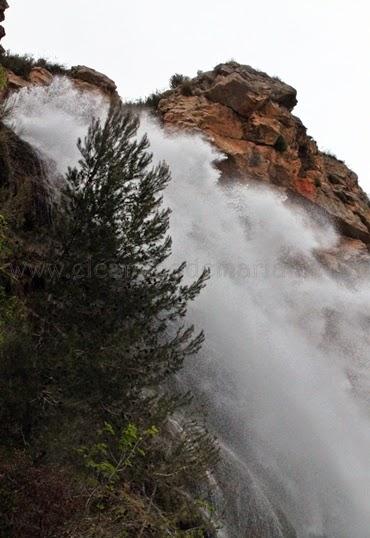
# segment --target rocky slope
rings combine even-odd
[[[319,151],[317,144],[307,133],[306,126],[291,112],[297,103],[296,90],[278,79],[235,62],[218,65],[213,71],[201,73],[194,79],[179,82],[178,86],[162,95],[158,109],[165,125],[170,128],[198,130],[205,134],[228,159],[218,163],[226,178],[234,178],[245,183],[252,180],[268,182],[285,191],[291,198],[327,216],[336,223],[338,230],[343,236],[362,241],[352,243],[355,248],[370,244],[370,205],[367,196],[359,185],[357,176],[343,162],[331,155]]]

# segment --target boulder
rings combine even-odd
[[[31,82],[17,75],[10,70],[7,70],[7,85],[9,90],[19,90],[22,88],[27,87],[31,85]]]
[[[255,110],[268,101],[276,103],[291,111],[297,103],[297,94],[296,90],[276,77],[269,77],[266,73],[256,70],[249,66],[239,64],[235,62],[230,62],[225,64],[221,64],[215,67],[213,71],[202,74],[198,77],[197,82],[202,91],[210,100],[222,103],[234,109],[237,113],[248,116],[251,111]]]
[[[253,111],[262,107],[267,101],[267,95],[257,93],[250,84],[237,73],[233,73],[224,77],[218,77],[213,85],[203,93],[211,101],[223,104],[242,116],[248,117]]]
[[[71,77],[77,80],[85,82],[97,87],[104,93],[111,95],[115,94],[117,89],[115,82],[109,78],[105,75],[91,68],[84,66],[76,66],[71,68]]]
[[[31,83],[35,85],[46,86],[50,85],[53,79],[53,75],[46,69],[41,67],[34,67],[31,71],[28,78]]]

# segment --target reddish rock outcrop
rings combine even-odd
[[[119,99],[115,83],[103,74],[88,68],[74,67],[70,70],[65,70],[64,75],[70,78],[70,79],[79,91],[88,92],[99,93],[111,100],[115,99]],[[44,67],[34,66],[27,77],[21,77],[17,75],[9,69],[6,70],[7,78],[7,89],[5,95],[10,92],[19,90],[25,87],[36,86],[46,86],[52,83],[55,76],[60,76],[60,74],[54,75]]]
[[[6,70],[7,80],[7,89],[11,91],[18,90],[22,88],[27,87],[31,85],[31,82],[17,75],[10,70]]]
[[[31,84],[36,85],[47,86],[51,83],[53,79],[53,75],[46,69],[42,67],[34,67],[31,71],[28,78],[31,83]]]
[[[359,185],[356,175],[342,161],[319,150],[315,141],[310,137],[301,121],[291,112],[297,102],[295,89],[278,79],[234,62],[218,65],[213,71],[200,74],[196,77],[163,94],[158,109],[165,125],[169,128],[198,130],[205,134],[228,159],[218,164],[227,179],[233,178],[242,181],[260,181],[269,182],[286,191],[290,198],[330,217],[342,235],[370,244],[370,204],[366,195]]]
[[[78,87],[87,89],[95,87],[99,88],[101,91],[109,96],[115,96],[117,89],[117,87],[114,81],[109,78],[105,75],[91,68],[84,66],[74,66],[70,71],[70,76],[75,79]]]

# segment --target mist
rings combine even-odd
[[[190,281],[198,276],[204,267],[211,267],[212,277],[206,288],[189,309],[188,319],[206,332],[206,342],[200,356],[187,364],[180,379],[185,388],[190,388],[207,412],[210,427],[218,436],[223,452],[226,472],[215,477],[230,515],[226,517],[224,530],[230,538],[242,536],[248,522],[255,520],[270,538],[284,536],[279,512],[283,512],[300,537],[367,538],[370,525],[370,419],[368,409],[370,332],[369,284],[360,280],[347,285],[333,278],[317,261],[316,251],[333,247],[337,241],[335,230],[316,224],[306,213],[291,208],[282,194],[250,184],[221,186],[214,160],[222,158],[201,136],[165,133],[150,117],[143,115],[140,133],[148,132],[155,161],[166,160],[172,171],[172,180],[164,195],[164,204],[172,209],[171,228],[173,251],[168,263],[177,265],[185,259],[189,262],[185,277]],[[62,78],[47,88],[21,91],[13,104],[10,118],[20,135],[48,158],[56,161],[59,172],[78,162],[76,139],[84,136],[92,116],[105,114],[105,107],[93,97],[79,94]],[[37,113],[37,127],[32,120]]]

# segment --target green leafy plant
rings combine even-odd
[[[103,429],[100,433],[100,437],[109,437],[108,442],[99,442],[90,447],[82,447],[78,452],[83,456],[85,465],[87,468],[92,470],[107,483],[118,481],[128,468],[132,467],[137,464],[137,460],[144,459],[146,454],[144,447],[146,441],[158,435],[159,431],[156,426],[152,426],[140,432],[139,428],[134,424],[130,423],[119,432],[116,432],[112,424],[106,422]]]

